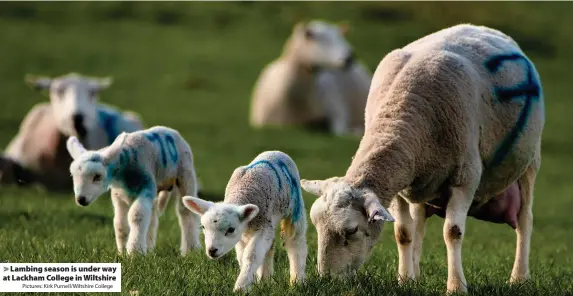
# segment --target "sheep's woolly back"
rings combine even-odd
[[[404,188],[408,188],[406,195],[427,198],[445,184],[459,185],[474,182],[475,174],[481,172],[482,177],[477,196],[492,196],[502,191],[519,177],[531,163],[538,164],[541,134],[544,123],[543,95],[539,76],[534,66],[512,38],[496,30],[474,25],[458,25],[428,35],[388,54],[380,63],[373,77],[366,109],[365,135],[346,175],[346,180],[353,186],[374,188],[379,197],[387,200]]]
[[[284,218],[281,223],[284,232],[291,236],[303,232],[306,218],[300,185],[300,177],[294,161],[287,155],[279,151],[269,151],[261,153],[249,165],[240,167],[235,170],[226,188],[225,202],[243,205],[249,203],[259,206],[259,215],[250,223],[256,227],[268,220],[272,216],[279,215]]]

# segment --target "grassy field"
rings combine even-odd
[[[297,163],[303,178],[324,178],[344,173],[358,144],[358,139],[336,137],[292,129],[254,131],[247,126],[249,100],[252,86],[262,67],[277,56],[294,23],[299,19],[322,18],[335,21],[347,21],[352,25],[348,39],[355,45],[358,54],[372,70],[386,53],[433,31],[462,22],[489,25],[503,30],[515,38],[535,63],[540,73],[546,98],[547,121],[543,139],[543,161],[537,183],[531,258],[532,280],[520,287],[509,287],[504,283],[509,277],[514,258],[515,236],[510,227],[470,219],[463,251],[465,273],[473,295],[573,295],[573,182],[572,101],[570,97],[573,41],[571,36],[573,3],[462,3],[327,3],[323,2],[293,3],[189,3],[78,2],[74,3],[0,3],[0,142],[4,147],[16,132],[21,120],[31,106],[48,98],[28,88],[23,80],[25,73],[59,75],[74,71],[91,75],[112,75],[116,83],[102,95],[102,101],[138,111],[148,125],[164,125],[179,129],[193,148],[199,177],[205,190],[221,198],[227,181],[234,167],[245,164],[263,150],[278,149],[290,154]],[[174,210],[170,209],[161,219],[157,251],[145,257],[126,258],[116,255],[110,199],[105,195],[89,208],[76,207],[71,194],[52,195],[37,189],[21,190],[5,187],[0,189],[0,262],[122,262],[122,295],[136,289],[143,295],[215,295],[231,293],[238,269],[233,253],[218,261],[209,261],[202,251],[183,258],[178,255],[179,231]],[[391,226],[387,227],[370,260],[357,277],[346,282],[319,278],[316,274],[316,235],[313,226],[309,227],[308,283],[289,289],[286,253],[280,247],[276,256],[275,275],[271,281],[259,284],[252,290],[255,295],[436,295],[444,293],[447,273],[445,250],[441,230],[443,220],[434,217],[429,222],[421,265],[423,277],[418,283],[400,288],[396,284],[397,252]],[[305,195],[307,211],[314,198]]]

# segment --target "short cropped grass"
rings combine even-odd
[[[251,130],[247,124],[250,93],[261,68],[277,55],[296,20],[315,18],[350,22],[349,40],[355,45],[357,53],[373,71],[385,53],[424,35],[453,24],[468,22],[496,27],[515,37],[540,71],[546,99],[546,126],[544,134],[542,167],[537,181],[534,211],[535,219],[530,261],[532,280],[521,286],[506,286],[513,263],[516,237],[510,227],[470,219],[463,251],[464,268],[472,295],[573,295],[573,182],[571,71],[573,46],[571,14],[573,3],[526,3],[522,2],[470,3],[311,2],[301,3],[272,2],[182,3],[89,2],[53,3],[1,3],[0,8],[0,142],[5,146],[16,132],[22,117],[36,103],[48,99],[24,85],[23,78],[26,73],[58,75],[73,71],[91,75],[112,75],[116,83],[102,94],[102,100],[141,113],[147,125],[166,125],[180,130],[194,150],[197,171],[203,187],[214,199],[221,199],[229,176],[235,167],[245,164],[263,150],[278,149],[291,155],[304,178],[322,178],[344,174],[359,141],[296,129]],[[109,195],[103,196],[89,208],[75,206],[71,194],[50,194],[38,189],[3,187],[0,191],[0,262],[122,262],[122,294],[136,290],[142,295],[219,295],[231,293],[239,269],[232,252],[220,261],[210,261],[202,251],[183,258],[178,255],[179,231],[174,210],[170,208],[160,220],[158,249],[147,256],[122,257],[116,254]],[[369,261],[356,278],[345,281],[319,278],[316,273],[316,232],[309,222],[308,282],[291,288],[288,284],[288,263],[285,250],[278,248],[273,279],[254,286],[253,295],[440,295],[445,291],[447,268],[441,229],[443,220],[433,217],[429,223],[421,265],[423,276],[419,282],[401,288],[396,284],[397,253],[391,225],[387,226]],[[310,209],[314,197],[305,194],[306,209]]]

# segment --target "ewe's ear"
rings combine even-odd
[[[190,210],[196,214],[200,216],[202,216],[207,210],[213,206],[214,206],[214,203],[209,201],[204,200],[197,197],[189,196],[185,196],[183,197],[182,198],[183,204]]]
[[[239,206],[238,209],[239,217],[242,222],[249,222],[254,218],[255,218],[259,211],[259,207],[255,205],[251,204],[246,204],[248,205]]]
[[[368,191],[364,193],[364,207],[368,217],[369,222],[379,221],[390,222],[395,222],[395,220],[388,210],[383,207],[380,202],[377,196],[372,191]]]
[[[50,88],[52,81],[53,80],[49,77],[44,77],[27,74],[25,77],[25,82],[31,87],[32,87],[37,90],[45,90]]]
[[[87,150],[84,147],[75,136],[70,136],[72,137],[69,137],[66,143],[66,146],[69,153],[74,160]]]
[[[302,179],[301,182],[301,187],[307,192],[317,196],[318,197],[322,196],[323,192],[323,186],[325,181],[319,180],[310,180]]]
[[[98,78],[90,79],[90,87],[95,90],[98,91],[100,91],[107,88],[111,85],[113,81],[112,77],[106,77],[104,78]]]

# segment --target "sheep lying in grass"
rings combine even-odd
[[[201,221],[205,236],[206,251],[210,258],[219,258],[235,247],[240,273],[235,284],[235,290],[249,289],[256,271],[259,279],[271,277],[273,270],[275,229],[280,220],[281,226],[281,235],[284,239],[290,263],[290,276],[291,284],[304,279],[307,253],[306,236],[306,216],[299,181],[299,173],[293,160],[287,155],[278,151],[268,151],[260,154],[248,165],[235,169],[227,186],[224,202],[214,203],[190,196],[183,198],[186,206],[194,212],[201,215]]]
[[[251,106],[250,123],[255,127],[270,125],[280,126],[291,125],[302,125],[313,126],[326,120],[330,131],[338,135],[349,134],[363,135],[364,113],[371,75],[361,62],[355,61],[352,49],[344,38],[346,28],[320,21],[313,21],[305,24],[301,23],[297,24],[285,46],[282,55],[263,70],[254,88]]]
[[[22,184],[38,183],[49,190],[64,190],[69,189],[72,183],[69,173],[69,166],[72,161],[65,147],[66,139],[70,136],[76,136],[89,149],[97,149],[110,145],[120,132],[129,132],[142,129],[143,125],[137,115],[132,112],[121,113],[112,107],[98,103],[98,93],[109,86],[112,81],[108,78],[87,78],[74,73],[55,78],[27,76],[27,81],[37,89],[50,91],[50,103],[40,103],[33,107],[23,120],[18,133],[8,146],[4,157],[9,158],[31,174],[21,174],[17,171],[7,172],[3,170],[3,175],[11,175]],[[9,183],[9,180],[3,178],[2,183]]]
[[[76,137],[70,137],[67,142],[67,149],[74,159],[69,169],[73,178],[75,198],[78,205],[87,206],[110,188],[115,215],[114,224],[117,247],[120,254],[125,247],[128,253],[138,252],[145,253],[154,247],[158,224],[158,217],[164,210],[171,191],[175,186],[181,195],[197,195],[196,179],[191,148],[176,130],[164,127],[154,127],[146,130],[120,134],[111,145],[96,151],[88,151],[80,143]],[[185,255],[189,249],[200,248],[199,237],[199,217],[187,209],[178,197],[177,213],[181,230],[181,254]],[[127,246],[125,241],[127,236]]]
[[[507,223],[517,230],[517,248],[510,283],[520,282],[529,278],[529,248],[532,229],[532,207],[535,178],[540,164],[540,145],[544,119],[544,102],[539,76],[533,64],[511,38],[499,31],[482,26],[458,25],[429,35],[390,53],[382,60],[375,72],[366,110],[366,132],[345,176],[321,181],[301,181],[302,188],[320,197],[311,207],[311,220],[317,227],[319,238],[318,266],[321,273],[341,274],[347,269],[356,269],[362,265],[380,233],[382,221],[396,221],[394,229],[399,253],[399,276],[401,282],[418,276],[426,218],[435,213],[445,218],[443,234],[447,249],[448,267],[447,291],[467,291],[461,258],[461,250],[467,216],[498,223]],[[392,204],[392,215],[386,210]]]

